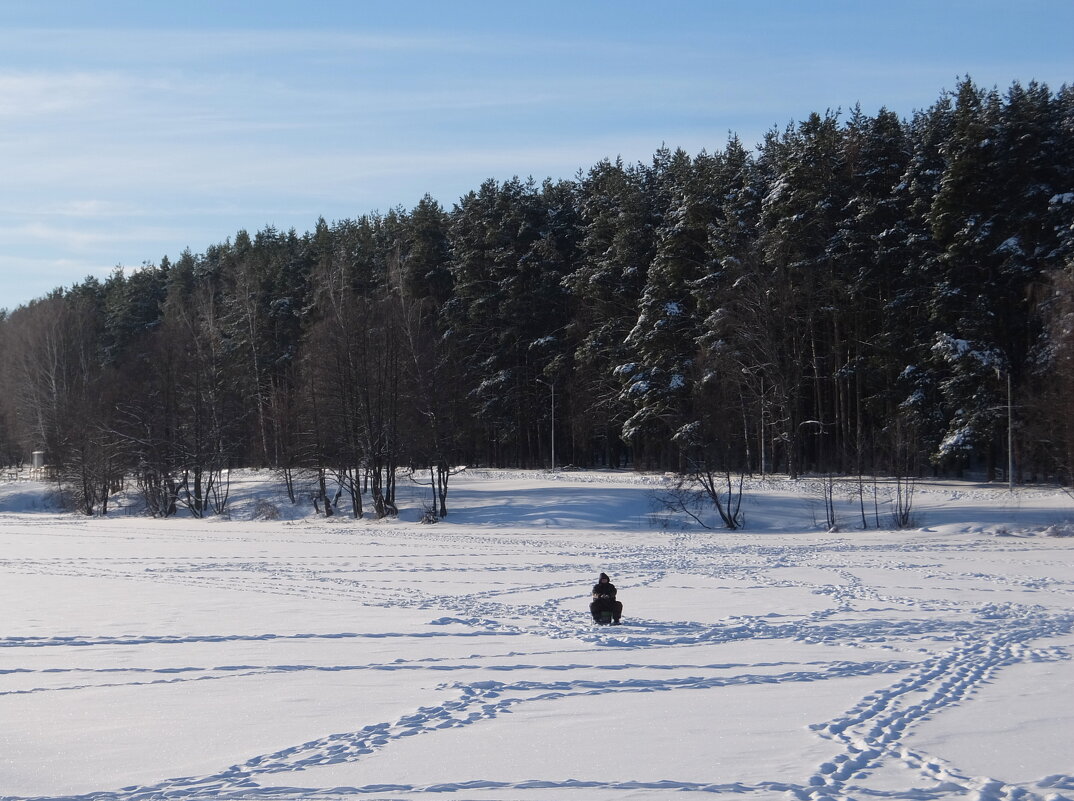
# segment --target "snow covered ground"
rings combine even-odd
[[[919,484],[912,531],[857,530],[861,515],[840,490],[840,531],[819,531],[820,495],[811,483],[773,480],[748,485],[747,529],[733,533],[661,524],[656,502],[663,479],[622,473],[479,473],[454,479],[449,522],[418,524],[425,488],[405,486],[399,521],[324,519],[279,503],[280,520],[243,519],[265,512],[267,476],[246,474],[234,487],[232,520],[152,520],[130,514],[88,519],[52,511],[41,484],[0,484],[0,797],[115,799],[304,798],[626,799],[724,796],[748,799],[1074,799],[1074,536],[1074,502],[1061,492],[951,483]],[[626,607],[623,627],[594,627],[587,614],[588,589],[602,570],[611,574]]]

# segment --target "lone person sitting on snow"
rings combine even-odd
[[[616,587],[611,583],[608,575],[602,572],[599,577],[598,583],[593,586],[592,594],[593,600],[590,605],[590,610],[595,622],[601,623],[601,612],[611,612],[612,624],[619,624],[624,604],[616,600]]]

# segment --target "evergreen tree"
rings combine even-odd
[[[933,312],[933,289],[941,279],[940,249],[932,235],[930,217],[932,203],[939,191],[944,169],[943,149],[953,127],[953,105],[950,95],[944,94],[932,107],[914,115],[909,125],[910,158],[903,180],[893,191],[894,200],[907,210],[892,242],[903,263],[894,274],[894,293],[885,310],[883,341],[895,354],[898,377],[892,386],[898,403],[897,414],[887,416],[882,426],[883,437],[891,443],[895,439],[915,441],[918,450],[915,459],[925,461],[936,452],[946,430],[940,386],[942,375],[935,365],[931,348],[934,340],[926,334],[936,330]]]
[[[622,426],[631,413],[631,405],[620,396],[622,384],[613,373],[614,368],[631,360],[626,340],[632,327],[655,247],[655,214],[646,187],[646,175],[643,166],[624,167],[621,161],[604,161],[593,167],[581,181],[579,190],[582,237],[578,265],[563,281],[574,299],[571,327],[579,344],[574,354],[575,371],[574,396],[585,401],[578,407],[579,437],[583,441],[593,441],[602,463],[618,466],[622,460]]]
[[[708,227],[715,216],[714,199],[710,191],[717,159],[702,153],[696,161],[680,150],[672,155],[657,180],[669,191],[669,205],[657,230],[654,257],[648,271],[635,322],[626,339],[632,354],[631,361],[617,366],[615,371],[623,383],[622,398],[630,403],[634,412],[624,425],[623,436],[637,447],[652,441],[662,449],[668,448],[674,435],[691,420],[690,395],[699,333],[695,299],[690,287],[706,273]],[[667,459],[666,453],[652,454],[659,460]]]
[[[1005,401],[1002,376],[1023,363],[1028,349],[1025,285],[1027,281],[1023,244],[1015,230],[1026,223],[1009,219],[1007,209],[1008,198],[1003,197],[997,169],[1003,160],[1003,111],[998,93],[979,90],[968,78],[957,87],[952,130],[943,147],[944,171],[930,213],[931,230],[940,250],[938,283],[933,288],[932,313],[936,336],[932,350],[942,378],[940,386],[948,412],[948,427],[937,453],[938,458],[960,458],[981,448],[986,449],[990,477],[994,474]]]
[[[572,268],[570,243],[563,238],[574,233],[551,225],[547,194],[538,191],[533,181],[523,182],[516,178],[501,185],[491,180],[461,199],[452,217],[451,238],[455,295],[444,308],[446,322],[457,352],[463,353],[476,416],[485,423],[486,458],[496,464],[504,460],[531,465],[543,459],[536,426],[538,396],[545,397],[537,380],[550,360],[542,351],[549,338],[565,325],[566,294],[561,281]]]
[[[905,337],[893,335],[894,325],[887,318],[898,291],[900,273],[911,256],[906,244],[907,194],[899,190],[909,163],[910,147],[906,129],[897,116],[883,108],[873,119],[855,109],[844,129],[844,148],[849,192],[828,245],[828,256],[833,266],[833,303],[841,311],[835,321],[834,386],[833,433],[837,440],[836,450],[859,475],[878,458],[876,434],[897,411],[893,388],[907,357]],[[903,318],[898,325],[914,325],[913,319]],[[903,313],[914,315],[912,306]]]

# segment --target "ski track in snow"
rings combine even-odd
[[[369,564],[315,557],[255,560],[239,557],[199,561],[187,558],[0,559],[0,573],[159,582],[431,611],[430,630],[416,632],[0,637],[0,656],[8,649],[66,648],[75,663],[83,650],[114,646],[170,646],[190,643],[335,639],[539,637],[554,641],[575,640],[579,646],[544,653],[592,655],[595,648],[616,650],[628,659],[614,664],[526,662],[526,652],[515,652],[515,662],[487,664],[475,656],[346,665],[271,664],[206,667],[1,669],[0,674],[70,676],[70,684],[29,687],[0,695],[75,692],[83,688],[214,680],[294,671],[403,671],[504,673],[504,680],[448,681],[439,685],[444,701],[400,717],[258,755],[209,775],[175,778],[152,784],[65,797],[90,801],[147,801],[155,799],[358,797],[554,790],[562,797],[586,798],[587,791],[782,795],[800,801],[837,801],[873,797],[918,801],[963,796],[979,801],[1051,801],[1074,797],[1074,776],[1052,774],[1029,785],[970,775],[941,757],[909,748],[904,737],[918,721],[971,701],[976,690],[1010,664],[1070,659],[1068,649],[1048,642],[1074,633],[1074,614],[999,599],[994,603],[890,594],[869,585],[858,573],[891,566],[922,582],[973,580],[977,593],[1045,591],[1074,599],[1072,583],[1031,576],[945,571],[940,554],[963,549],[1021,552],[1023,545],[1006,541],[854,546],[838,538],[818,545],[724,545],[714,535],[678,534],[652,545],[631,540],[610,557],[607,548],[579,538],[423,532],[376,532],[375,539],[414,547],[412,557],[398,552]],[[628,693],[699,692],[735,685],[836,681],[851,676],[875,676],[877,688],[836,718],[810,726],[832,746],[832,757],[798,782],[731,783],[599,781],[541,778],[515,783],[470,779],[435,785],[374,785],[326,788],[302,786],[304,769],[357,761],[404,738],[480,724],[537,702]],[[681,578],[745,581],[752,587],[798,587],[821,596],[823,608],[810,613],[727,618],[717,622],[630,619],[630,592],[626,592],[628,626],[592,629],[579,596],[575,564],[559,555],[605,564],[622,589],[634,590]],[[891,660],[695,664],[667,659],[667,649],[745,640],[779,640],[891,650]],[[475,576],[522,568],[535,579],[529,584],[447,595],[435,592],[438,573],[472,570]],[[893,762],[914,770],[919,778],[917,787],[892,792],[869,787],[869,776]],[[496,552],[527,553],[531,560],[522,567],[451,566],[452,555]],[[780,577],[781,567],[813,566],[840,580],[815,584]],[[404,591],[375,576],[410,575]],[[511,671],[523,670],[548,680],[511,680]],[[324,528],[325,543],[338,544],[338,531]],[[674,674],[643,678],[629,674],[643,670]],[[515,597],[522,593],[540,603],[519,603]],[[645,661],[646,652],[660,650],[660,657]],[[899,658],[916,651],[919,660]]]

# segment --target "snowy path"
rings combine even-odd
[[[987,537],[969,533],[729,534],[386,525],[89,521],[15,515],[0,523],[0,598],[6,611],[0,646],[0,798],[162,799],[342,797],[409,798],[440,794],[473,799],[656,799],[695,794],[797,799],[938,799],[970,796],[981,801],[1043,801],[1074,797],[1074,703],[1074,543],[1070,539]],[[625,601],[627,626],[596,628],[587,620],[585,589],[602,568],[612,574]],[[1044,713],[1019,677],[1031,674],[1052,696]],[[950,732],[940,724],[955,710],[978,728]],[[1009,723],[1019,736],[993,742],[984,735]]]

